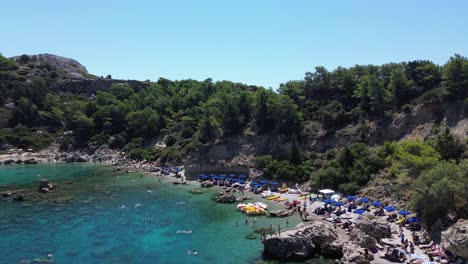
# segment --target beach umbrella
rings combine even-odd
[[[226,179],[225,175],[222,175],[218,178],[222,180]]]
[[[233,179],[231,178],[226,178],[226,181],[231,181]]]
[[[336,202],[332,205],[338,206],[342,206],[346,203],[340,202]]]
[[[412,214],[408,211],[404,210],[400,210],[398,213],[401,215],[407,215]]]
[[[278,185],[278,182],[270,182],[271,185]]]
[[[216,180],[219,178],[216,176],[212,176],[211,179]]]
[[[421,222],[421,219],[416,217],[411,217],[407,219],[407,222],[412,223]]]
[[[261,179],[260,184],[265,184],[269,182],[266,180],[262,180]]]
[[[256,182],[251,182],[250,186],[251,184],[251,186],[258,185],[258,183]]]
[[[360,197],[359,202],[364,203],[366,203],[370,201],[368,198],[363,198],[365,197],[361,198]]]
[[[392,206],[385,206],[384,209],[385,210],[388,212],[392,212],[397,210]]]
[[[236,177],[236,175],[234,174],[230,174],[229,177]]]
[[[239,179],[233,179],[232,182],[239,182]]]
[[[239,178],[242,179],[246,178],[246,176],[244,175],[239,175]]]
[[[359,209],[355,210],[352,212],[360,215],[361,215],[365,213],[365,210]]]
[[[348,196],[347,195],[346,199],[351,200],[355,200],[356,198],[356,196],[350,196],[352,195]]]
[[[334,201],[330,199],[326,199],[322,201],[325,202],[323,203],[330,204],[334,202]]]
[[[240,185],[241,184],[244,184],[246,182],[243,180],[239,180]]]
[[[378,201],[375,201],[371,203],[372,205],[378,207],[382,206],[382,203]]]

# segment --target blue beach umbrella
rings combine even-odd
[[[323,203],[330,204],[334,202],[334,201],[330,199],[326,199],[322,201],[325,202]]]
[[[241,179],[245,179],[247,177],[244,175],[239,175],[240,180]]]
[[[232,182],[239,182],[239,179],[233,179]]]
[[[271,185],[278,185],[278,182],[270,182]]]
[[[222,180],[226,179],[225,175],[222,175],[218,178]]]
[[[385,210],[388,212],[392,212],[397,210],[392,206],[385,206],[384,209]]]
[[[227,178],[224,180],[229,181],[233,180],[231,179],[233,178]]]
[[[412,223],[421,222],[421,219],[416,217],[411,217],[407,219],[407,222]]]
[[[256,182],[251,182],[250,184],[251,186],[258,185],[258,183]]]
[[[401,215],[407,215],[412,214],[408,211],[404,210],[400,210],[398,213]]]
[[[348,196],[347,195],[346,199],[351,200],[355,200],[356,198],[356,196],[350,196],[352,195]]]
[[[358,210],[354,210],[353,213],[361,215],[365,213],[365,211],[361,209],[356,209]]]
[[[360,197],[359,202],[364,203],[366,203],[370,201],[368,198],[363,198],[365,197],[361,198]]]
[[[265,184],[269,182],[266,180],[262,180],[261,179],[260,184]]]
[[[246,182],[243,180],[239,180],[240,185],[241,184],[244,184]]]
[[[378,207],[382,206],[382,203],[378,201],[375,201],[371,203],[372,205]]]
[[[229,177],[236,177],[236,175],[234,174],[230,174]]]
[[[342,206],[346,203],[340,202],[336,202],[332,205],[338,206]]]
[[[216,180],[219,178],[216,176],[212,176],[211,179]]]

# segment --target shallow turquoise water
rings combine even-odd
[[[114,172],[108,167],[89,164],[46,164],[42,165],[4,166],[0,168],[0,188],[16,185],[10,189],[31,189],[33,195],[27,196],[28,202],[14,202],[3,197],[0,201],[0,263],[16,263],[24,259],[42,258],[49,252],[53,254],[57,263],[251,263],[261,260],[262,243],[257,239],[251,240],[245,237],[255,230],[252,224],[247,225],[243,223],[245,216],[238,212],[234,205],[217,204],[210,199],[214,190],[197,196],[188,192],[194,186],[174,186],[166,182],[160,183],[153,177],[142,177],[140,173],[129,174]],[[58,189],[37,199],[35,191],[40,178],[46,176],[59,184]],[[271,222],[275,227],[280,224],[285,228],[283,220],[264,217],[257,217],[256,227],[268,227]],[[67,196],[69,201],[61,202],[53,201],[58,197]],[[188,255],[186,251],[195,249],[199,252],[198,256]],[[177,230],[193,230],[192,234],[178,233]],[[289,221],[291,225],[295,224],[293,219]]]

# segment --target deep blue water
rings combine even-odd
[[[24,259],[44,258],[48,252],[55,256],[56,263],[252,263],[261,260],[262,243],[257,239],[246,239],[254,230],[253,224],[244,225],[245,216],[237,211],[234,204],[230,205],[219,204],[210,200],[215,188],[201,195],[190,194],[188,191],[199,186],[174,186],[167,182],[160,183],[154,178],[137,173],[127,174],[120,172],[113,172],[110,167],[87,164],[41,164],[37,165],[0,166],[0,190],[10,189],[26,189],[28,193],[24,202],[15,202],[5,198],[0,198],[0,263],[16,263]],[[58,183],[57,189],[38,198],[36,188],[41,177],[45,176]],[[280,224],[285,228],[283,220],[265,217],[257,217],[256,228]],[[188,255],[186,251],[195,249],[199,252],[198,256]],[[177,233],[182,230],[193,230],[192,234]],[[290,219],[290,225],[296,224],[294,219]]]

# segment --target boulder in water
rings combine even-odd
[[[220,196],[217,200],[217,202],[222,203],[234,203],[236,201],[236,197],[234,195],[230,194],[224,194]]]
[[[24,201],[24,195],[20,193],[17,193],[13,195],[13,200],[16,201]]]
[[[283,210],[278,210],[272,211],[270,212],[270,216],[277,217],[284,217],[291,216],[293,214],[293,210],[289,210],[285,209]]]
[[[43,192],[44,193],[48,192],[56,187],[54,184],[50,183],[48,179],[44,178],[42,178],[39,187],[39,191]]]
[[[213,184],[209,181],[205,181],[201,183],[201,187],[206,188],[213,187]]]

